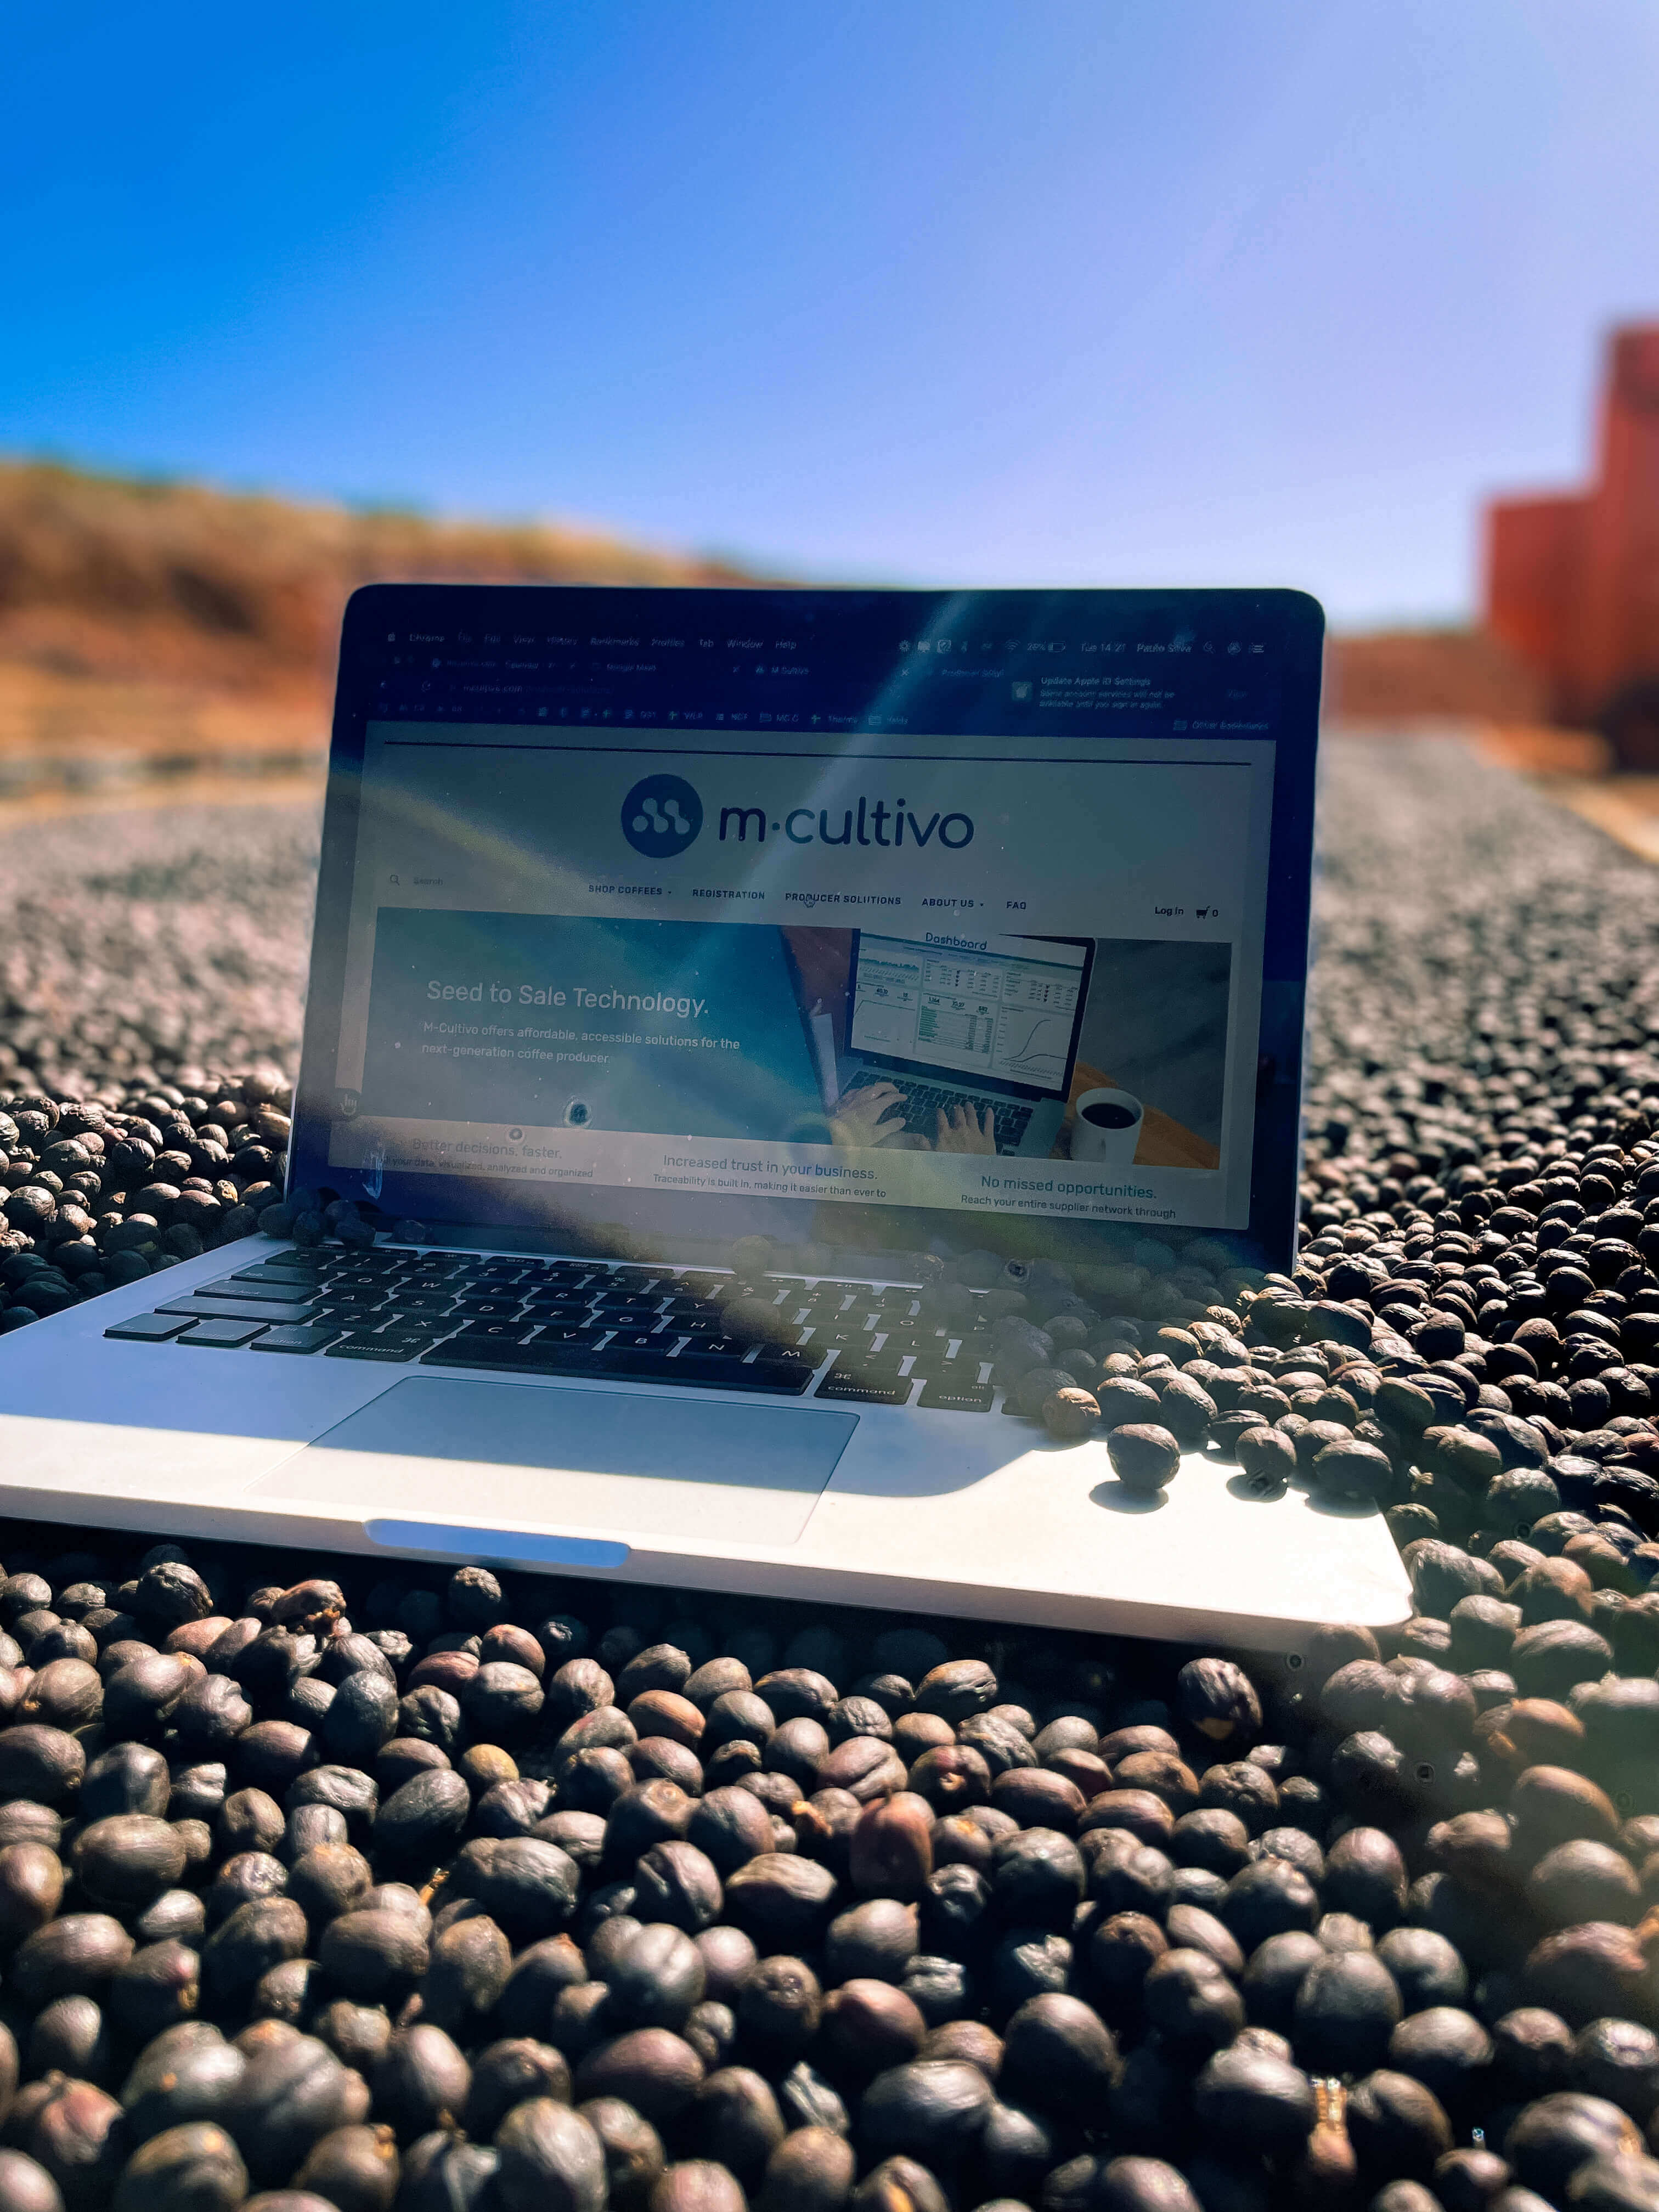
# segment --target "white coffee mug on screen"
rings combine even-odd
[[[1071,1140],[1071,1158],[1075,1162],[1126,1166],[1133,1161],[1145,1114],[1140,1100],[1116,1086],[1086,1090],[1078,1097]]]

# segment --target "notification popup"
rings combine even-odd
[[[823,1143],[827,1138],[815,1068],[781,933],[775,927],[386,908],[378,910],[361,1110],[369,1116]]]

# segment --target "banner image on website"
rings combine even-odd
[[[378,912],[362,1090],[335,1136],[338,1163],[500,1176],[1147,1219],[1168,1218],[1170,1172],[1185,1184],[1219,1182],[1232,958],[1225,943],[950,933],[608,917],[531,915],[390,907]]]
[[[781,930],[670,921],[521,915],[392,908],[379,915],[361,1112],[381,1117],[711,1139],[829,1141]]]

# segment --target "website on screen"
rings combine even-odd
[[[888,732],[817,741],[807,736],[404,722],[368,726],[329,1160],[343,1169],[1230,1228],[1248,1222],[1273,746],[1204,735],[1156,746],[1128,738],[1068,742]]]

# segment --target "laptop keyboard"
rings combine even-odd
[[[665,1382],[781,1395],[967,1412],[991,1411],[989,1328],[951,1334],[926,1320],[908,1288],[766,1276],[752,1280],[699,1271],[580,1261],[504,1258],[380,1247],[366,1251],[284,1250],[106,1329],[106,1337],[126,1341],[471,1370]]]
[[[935,1139],[937,1133],[937,1115],[966,1104],[973,1105],[981,1126],[984,1109],[991,1109],[998,1152],[1017,1149],[1030,1119],[1031,1106],[989,1097],[969,1098],[961,1091],[921,1085],[894,1082],[904,1098],[903,1131]],[[872,1075],[852,1083],[843,1097],[895,1079],[884,1075]],[[898,1124],[889,1123],[890,1131],[896,1134]]]

